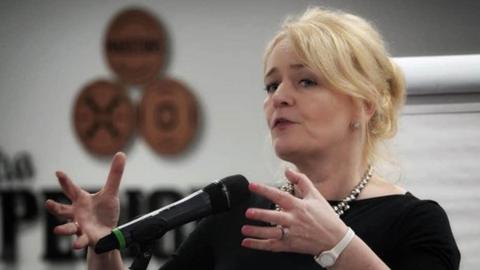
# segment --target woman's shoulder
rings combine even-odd
[[[374,177],[357,199],[364,202],[372,201],[374,203],[382,202],[391,205],[391,207],[397,207],[397,211],[403,209],[404,214],[408,216],[416,216],[420,215],[431,216],[431,215],[446,216],[445,212],[441,206],[437,202],[430,199],[419,199],[410,192],[405,189],[386,180],[380,177]]]
[[[383,230],[390,235],[394,235],[404,244],[412,242],[418,243],[418,241],[427,239],[429,243],[442,243],[454,248],[456,247],[449,220],[447,213],[438,202],[430,199],[420,199],[410,192],[406,191],[404,194],[400,193],[388,194],[356,200],[351,203],[351,212],[344,217],[347,222],[358,223],[357,225],[363,229],[367,225],[366,231],[375,228],[377,232]]]
[[[411,222],[419,219],[423,220],[428,219],[433,217],[444,220],[446,219],[446,214],[442,207],[435,201],[428,199],[419,199],[410,192],[403,188],[377,176],[372,179],[360,194],[356,201],[351,202],[361,208],[370,208],[379,214],[395,217],[397,221],[400,220]]]
[[[400,192],[380,193],[375,196],[365,197],[352,202],[352,209],[358,208],[358,214],[361,213],[364,217],[368,217],[375,219],[382,217],[390,222],[401,231],[406,231],[410,233],[412,231],[434,231],[443,230],[442,234],[451,230],[449,220],[446,212],[437,201],[430,199],[423,199],[419,198],[407,190]]]

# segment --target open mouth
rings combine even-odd
[[[295,123],[287,119],[283,118],[277,118],[276,120],[275,118],[274,124],[273,122],[272,129],[273,129],[277,127],[285,127],[289,125]]]

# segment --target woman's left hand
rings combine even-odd
[[[265,226],[244,225],[241,232],[247,237],[242,242],[242,246],[249,248],[279,252],[292,252],[316,255],[325,250],[330,249],[340,241],[347,231],[347,227],[334,211],[330,205],[315,187],[306,175],[290,170],[286,170],[285,174],[288,180],[296,186],[300,197],[296,197],[286,192],[261,184],[250,184],[250,190],[266,198],[279,205],[283,209],[281,211],[253,208],[249,208],[246,212],[247,218],[278,225],[273,227]]]

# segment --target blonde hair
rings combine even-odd
[[[322,82],[328,87],[375,106],[375,112],[367,125],[366,143],[364,149],[364,157],[371,163],[375,162],[377,144],[381,141],[392,137],[396,134],[397,128],[398,112],[404,102],[405,96],[405,84],[403,74],[397,66],[390,58],[385,48],[382,38],[372,25],[365,20],[357,16],[339,11],[332,11],[316,7],[308,9],[302,16],[296,19],[289,18],[284,23],[281,30],[272,40],[267,47],[264,56],[264,69],[267,60],[276,44],[283,40],[287,39],[299,57],[304,63],[322,76]]]

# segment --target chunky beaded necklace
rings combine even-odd
[[[357,198],[360,193],[365,187],[368,183],[371,178],[373,171],[373,166],[369,165],[365,173],[360,181],[346,197],[338,203],[336,205],[332,206],[337,215],[340,216],[346,212],[350,207],[349,203]],[[281,190],[289,193],[294,196],[294,186],[291,182],[287,182],[287,183],[281,186],[280,189]],[[281,207],[276,203],[275,208],[277,211],[281,211]]]

